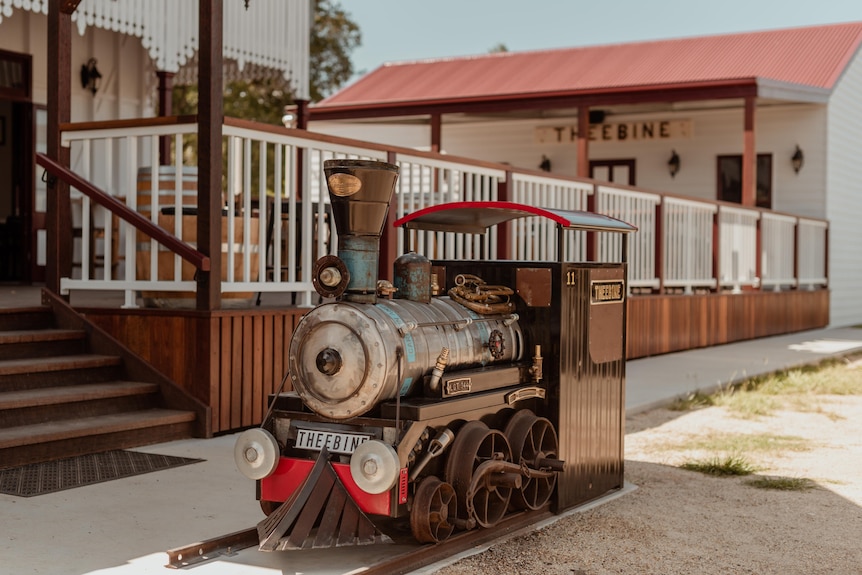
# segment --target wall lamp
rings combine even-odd
[[[804,155],[802,151],[798,145],[796,145],[795,151],[791,157],[791,163],[794,171],[797,175],[802,168],[804,161]]]
[[[543,154],[541,162],[539,166],[539,169],[546,172],[550,172],[551,170],[551,162],[549,158]]]
[[[80,75],[82,87],[91,91],[94,96],[99,89],[102,76],[96,66],[97,62],[95,58],[90,58],[87,63],[82,65]]]
[[[679,156],[674,149],[672,150],[672,154],[670,158],[667,163],[669,172],[672,178],[679,172],[680,166],[681,161]]]

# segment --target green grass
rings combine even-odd
[[[770,415],[781,408],[822,413],[828,417],[835,418],[839,417],[825,409],[817,396],[830,395],[862,395],[862,369],[849,367],[846,359],[832,359],[819,364],[752,378],[711,395],[695,393],[675,401],[669,409],[680,411],[691,410],[714,405],[724,407],[736,415],[747,418],[754,418]]]
[[[723,477],[730,476],[742,476],[749,475],[757,471],[755,466],[742,456],[736,455],[731,455],[722,457],[715,457],[708,459],[685,462],[679,466],[684,470],[694,471],[710,475]]]
[[[673,411],[689,411],[700,408],[714,405],[714,396],[695,391],[687,396],[675,399],[671,405],[667,408]]]
[[[753,434],[711,433],[706,435],[693,438],[685,442],[669,446],[670,449],[679,450],[701,450],[715,452],[737,453],[770,452],[786,451],[801,452],[811,449],[810,442],[801,437],[786,435],[776,435],[767,433]]]
[[[815,488],[815,483],[808,478],[776,477],[762,476],[746,481],[746,485],[762,489],[788,491],[807,491]]]

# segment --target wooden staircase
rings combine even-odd
[[[89,453],[139,446],[195,436],[210,437],[209,408],[188,395],[117,342],[77,314],[62,301],[43,291],[44,306],[18,309],[0,309],[0,469]]]

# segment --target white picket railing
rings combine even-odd
[[[795,234],[798,218],[791,216],[766,212],[761,214],[761,251],[760,255],[761,267],[761,273],[760,286],[772,288],[777,291],[783,288],[795,287],[797,283],[794,271],[794,249],[788,249],[795,244]]]
[[[738,293],[743,286],[759,287],[760,279],[757,272],[757,256],[756,252],[757,240],[757,223],[760,218],[759,210],[733,207],[720,205],[719,213],[719,285]]]
[[[510,193],[510,201],[527,205],[566,210],[587,210],[588,197],[595,192],[591,183],[513,172]],[[535,217],[517,219],[510,226],[513,240],[510,246],[510,258],[516,260],[556,261],[560,258],[557,252],[557,226],[545,218]],[[582,233],[567,233],[564,237],[564,251],[567,261],[586,260],[586,242]]]
[[[331,220],[322,165],[326,159],[349,158],[394,161],[400,169],[393,205],[396,217],[443,202],[498,199],[501,185],[508,180],[508,201],[554,209],[586,210],[593,195],[597,212],[634,224],[640,230],[629,241],[629,286],[644,290],[678,289],[686,293],[707,289],[739,290],[747,286],[773,289],[812,288],[828,285],[826,259],[828,224],[823,221],[700,200],[675,197],[590,181],[521,172],[508,167],[382,146],[229,120],[223,128],[226,153],[223,192],[224,212],[235,217],[223,217],[222,291],[224,300],[269,292],[293,293],[299,306],[318,300],[311,281],[311,265],[319,256],[336,251],[337,235]],[[193,218],[171,216],[197,204],[197,175],[193,152],[197,124],[128,123],[122,127],[65,131],[62,143],[71,147],[71,169],[183,240],[194,243],[197,228]],[[127,307],[135,307],[138,295],[162,298],[193,294],[196,286],[192,267],[154,241],[114,218],[73,189],[73,216],[81,238],[74,241],[81,271],[61,280],[61,290],[123,290]],[[489,259],[498,253],[497,230],[484,235],[410,231],[410,247],[432,259]],[[525,218],[509,224],[508,258],[516,260],[558,261],[556,250],[557,230],[551,222],[538,218]],[[619,234],[596,234],[596,260],[609,261],[619,254]],[[566,234],[566,260],[590,260],[585,234]],[[175,150],[181,150],[171,166],[159,166],[159,138],[169,138]],[[399,254],[406,249],[404,235],[397,233]]]
[[[798,222],[797,257],[797,268],[798,286],[813,289],[817,286],[824,286],[828,285],[826,261],[826,256],[828,237],[828,224],[823,221],[800,218]]]
[[[695,288],[717,288],[717,282],[713,270],[713,242],[714,216],[718,209],[717,205],[678,198],[665,197],[662,206],[664,241],[663,251],[664,257],[664,286],[670,288],[683,288],[684,293],[693,293]]]
[[[659,194],[655,194],[611,187],[606,185],[598,185],[596,211],[632,224],[638,228],[638,232],[629,238],[629,288],[647,288],[656,289],[660,287],[660,279],[656,274],[656,260],[658,240],[657,231],[656,207],[661,204],[662,199]],[[612,261],[620,252],[621,234],[600,234],[598,261]]]
[[[397,218],[418,210],[445,202],[466,201],[493,201],[497,199],[499,183],[506,179],[506,171],[417,155],[397,154],[396,164],[400,167],[394,202]],[[440,232],[410,231],[410,249],[431,259],[486,259],[496,252],[497,240],[497,229],[492,229],[487,235]],[[397,247],[400,254],[407,250],[403,234],[397,235]]]

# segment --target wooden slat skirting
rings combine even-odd
[[[763,292],[754,291],[737,294],[674,295],[629,296],[627,312],[627,358],[631,359],[764,337],[826,327],[829,321],[829,290],[809,291]]]
[[[216,433],[260,424],[266,410],[266,397],[278,388],[286,371],[289,340],[297,323],[307,309],[248,309],[207,312],[154,309],[115,309],[89,308],[78,310],[194,396],[212,408],[212,431]]]
[[[278,388],[286,371],[290,338],[305,309],[249,309],[208,312],[149,309],[129,310],[95,308],[78,310],[212,409],[212,429],[215,434],[259,424],[266,411],[266,397]],[[628,300],[628,323],[627,346],[629,359],[825,327],[829,316],[829,294],[827,290],[778,292],[745,292],[740,294],[660,295],[631,296]]]

